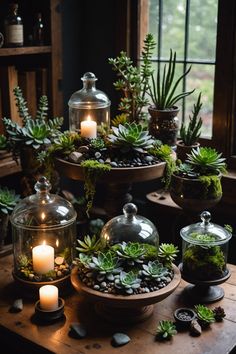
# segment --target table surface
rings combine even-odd
[[[34,321],[34,310],[35,300],[23,298],[24,304],[23,311],[16,313],[10,313],[9,309],[15,299],[19,298],[16,285],[12,277],[13,256],[9,255],[0,259],[0,339],[18,348],[14,351],[8,350],[7,353],[28,353],[32,354],[36,353],[79,354],[93,354],[98,353],[110,354],[114,353],[145,354],[171,353],[180,354],[220,354],[233,353],[236,346],[236,265],[227,265],[231,272],[231,276],[225,283],[220,285],[226,291],[223,299],[208,306],[210,307],[221,306],[225,309],[226,317],[222,322],[214,323],[198,337],[191,337],[188,331],[181,331],[169,341],[161,342],[155,340],[155,332],[159,321],[165,319],[174,320],[173,315],[174,309],[189,305],[183,301],[182,290],[188,284],[182,280],[178,288],[168,298],[154,305],[154,314],[144,322],[133,325],[115,325],[107,322],[99,317],[95,312],[93,306],[85,301],[77,292],[73,292],[68,297],[64,297],[65,303],[64,319],[49,325],[41,325]],[[73,339],[68,334],[71,322],[79,322],[84,324],[88,333],[85,339]],[[111,347],[111,337],[116,332],[124,332],[132,339],[127,345],[117,348]]]

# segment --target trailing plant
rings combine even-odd
[[[166,267],[170,268],[172,264],[177,256],[177,254],[179,251],[177,247],[172,244],[162,243],[159,248],[158,252],[158,256]]]
[[[98,161],[94,160],[86,160],[81,162],[81,166],[83,167],[85,176],[84,189],[85,187],[85,194],[87,201],[87,207],[86,211],[89,216],[89,212],[93,204],[93,202],[96,190],[96,183],[98,178],[104,173],[110,170],[111,166],[107,164],[99,163]]]
[[[149,80],[152,73],[153,72],[151,59],[153,54],[154,49],[156,45],[153,35],[149,33],[144,40],[144,44],[142,52],[142,63],[140,68],[135,66],[130,58],[129,58],[123,50],[117,58],[109,58],[108,62],[112,65],[113,70],[118,74],[118,80],[114,84],[115,89],[122,92],[123,96],[121,99],[119,106],[119,110],[127,115],[130,122],[136,121],[138,123],[147,115],[141,110],[149,103],[146,97],[146,92],[149,85]]]
[[[0,213],[6,215],[11,214],[12,211],[20,199],[20,195],[16,194],[14,190],[7,189],[9,188],[7,187],[1,187],[0,185]]]
[[[204,305],[200,304],[194,306],[198,319],[199,322],[202,327],[208,327],[211,323],[215,322],[215,318],[213,310],[212,310]]]
[[[176,72],[176,52],[173,53],[171,48],[170,51],[170,55],[168,61],[168,68],[165,63],[162,75],[160,65],[158,65],[157,75],[155,81],[154,74],[155,73],[151,73],[151,83],[148,88],[148,93],[150,96],[155,109],[162,110],[173,109],[173,106],[180,100],[186,97],[194,92],[194,90],[186,92],[176,93],[178,87],[182,80],[187,76],[191,69],[191,66],[179,77],[177,79],[175,78]]]
[[[125,123],[125,125],[121,125],[120,123],[118,127],[112,127],[112,134],[108,134],[108,140],[113,146],[118,147],[124,152],[127,152],[131,150],[134,150],[142,153],[152,148],[153,146],[154,140],[149,134],[148,130],[145,130],[142,125],[134,122],[130,123]]]
[[[196,144],[200,136],[201,132],[202,122],[202,118],[200,117],[198,118],[199,113],[202,106],[201,97],[201,93],[200,93],[197,100],[196,104],[193,105],[192,116],[189,116],[189,122],[187,126],[184,122],[182,122],[180,130],[180,137],[185,146],[190,146]]]
[[[156,144],[156,146],[155,147],[150,149],[148,152],[157,157],[162,161],[166,162],[166,166],[164,176],[162,180],[164,182],[165,186],[165,190],[168,190],[171,181],[171,177],[173,173],[176,169],[176,164],[175,160],[173,156],[173,152],[170,146],[165,144]]]
[[[167,320],[161,320],[163,321],[159,321],[159,324],[156,331],[156,338],[160,340],[170,340],[173,336],[173,335],[177,334],[177,332],[175,324],[174,325],[173,321]]]

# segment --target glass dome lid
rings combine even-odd
[[[65,199],[57,195],[49,193],[51,186],[50,182],[48,181],[46,177],[42,176],[35,185],[36,194],[32,195],[21,200],[14,209],[11,215],[10,219],[13,226],[28,229],[49,228],[60,227],[64,227],[71,224],[75,221],[77,215],[71,203]]]
[[[102,91],[97,89],[95,83],[97,80],[96,76],[91,72],[86,72],[81,79],[83,82],[83,88],[73,93],[68,103],[69,107],[73,108],[90,109],[104,108],[110,106],[111,103],[107,95]]]
[[[207,245],[211,246],[218,245],[228,242],[233,235],[225,228],[216,224],[210,222],[211,218],[211,213],[207,211],[203,211],[200,216],[202,221],[185,227],[180,230],[180,234],[182,238],[190,243],[200,245]]]
[[[144,217],[137,214],[137,208],[135,204],[131,203],[124,204],[123,211],[124,215],[120,215],[109,220],[104,226],[101,232],[101,238],[107,240],[105,241],[111,244],[111,245],[125,241],[126,242],[131,242],[148,243],[153,245],[158,246],[159,242],[159,235],[157,230],[154,224],[148,219]]]

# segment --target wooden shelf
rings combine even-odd
[[[38,54],[51,53],[51,46],[33,46],[29,47],[24,47],[6,48],[0,48],[0,56],[12,56],[21,55]]]
[[[13,160],[12,154],[7,152],[0,151],[0,178],[3,177],[19,172],[21,172],[21,168],[20,161],[17,161]]]

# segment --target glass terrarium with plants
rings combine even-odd
[[[182,273],[190,281],[214,281],[223,278],[228,275],[227,263],[228,249],[229,241],[232,235],[231,231],[229,226],[222,227],[210,222],[211,214],[207,211],[201,212],[201,222],[187,226],[181,229],[180,234],[182,238]]]
[[[26,286],[33,283],[36,287],[44,283],[50,283],[57,282],[58,284],[64,282],[70,275],[73,260],[76,235],[76,213],[71,203],[58,195],[50,194],[51,185],[45,176],[41,176],[35,186],[36,193],[23,199],[17,204],[12,213],[10,218],[12,229],[14,260],[14,268],[13,275],[16,281],[21,285]]]

